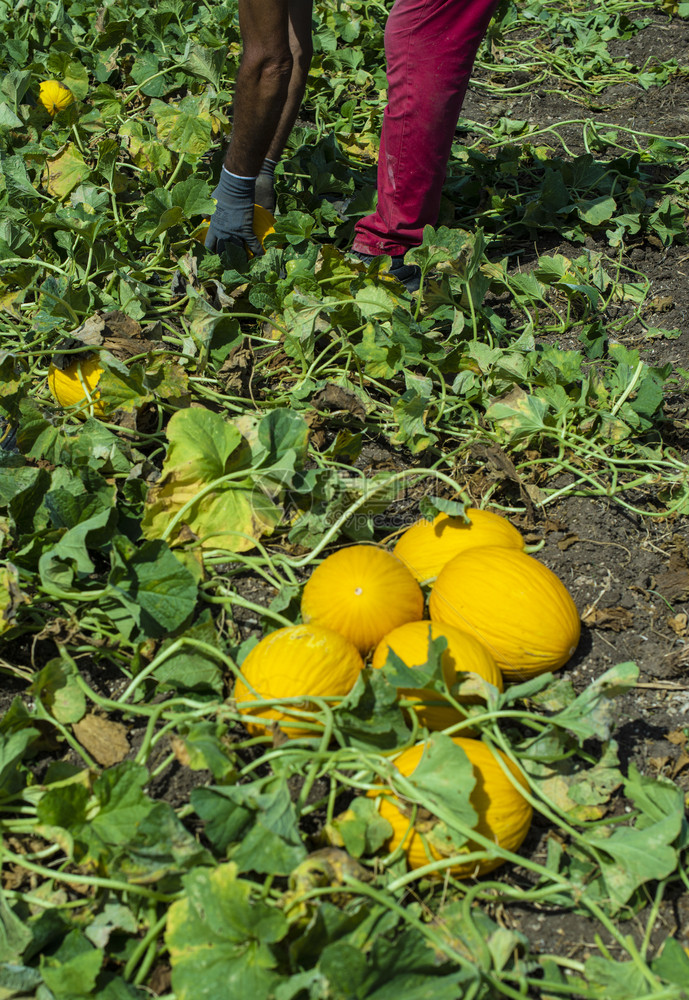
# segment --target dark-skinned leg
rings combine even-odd
[[[228,243],[242,246],[255,255],[262,255],[262,246],[253,231],[253,221],[256,179],[280,120],[288,92],[293,63],[289,40],[289,0],[239,0],[239,17],[243,46],[242,58],[236,80],[232,133],[217,187],[213,192],[217,206],[210,222],[205,244],[210,251],[221,252]]]
[[[308,74],[313,54],[312,33],[312,0],[288,0],[289,8],[289,43],[293,61],[287,96],[281,116],[266,155],[269,159],[277,161],[280,157],[298,115],[305,91]]]
[[[274,172],[298,115],[304,94],[313,51],[312,38],[312,0],[289,0],[289,40],[293,63],[287,97],[281,117],[256,182],[255,195],[257,203],[274,214],[275,208]]]
[[[272,142],[281,119],[288,96],[294,58],[290,47],[289,0],[239,0],[239,17],[243,48],[242,57],[236,80],[233,113],[233,129],[225,160],[227,170],[242,177],[256,177]]]

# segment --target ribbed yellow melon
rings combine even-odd
[[[263,638],[249,653],[241,665],[241,670],[246,680],[264,700],[280,698],[303,698],[303,702],[295,707],[307,710],[313,709],[308,700],[314,696],[345,696],[352,689],[364,665],[358,651],[339,634],[318,625],[297,625],[278,630]],[[246,722],[247,730],[259,735],[270,729],[273,721],[277,721],[285,734],[292,738],[317,735],[316,731],[303,726],[303,719],[291,712],[289,707],[240,707],[247,715],[263,717],[267,723]],[[256,697],[242,680],[238,678],[233,694],[237,703],[256,701]]]
[[[266,236],[275,232],[275,218],[268,210],[257,204],[254,205],[253,228],[254,233],[260,241],[262,245]],[[205,242],[206,237],[211,220],[206,220],[193,231],[192,235],[194,239],[201,243]]]
[[[363,653],[369,652],[389,631],[406,622],[422,618],[424,599],[420,587],[403,564],[386,550],[372,545],[353,545],[331,554],[315,569],[304,588],[301,607],[303,621],[318,623],[339,632]]]
[[[502,675],[491,653],[472,635],[447,624],[425,621],[405,623],[386,635],[376,648],[372,660],[372,668],[382,668],[387,658],[389,649],[393,650],[409,668],[421,666],[428,661],[429,639],[445,638],[448,645],[441,658],[445,682],[450,689],[457,680],[457,672],[470,672],[503,691]],[[420,723],[431,730],[439,730],[459,722],[464,718],[453,706],[443,700],[442,695],[430,689],[412,689],[400,688],[398,693],[406,698],[415,699],[414,711],[418,714]],[[457,692],[456,699],[463,704],[472,704],[482,700],[482,684],[474,683],[465,684],[470,690]],[[470,735],[469,731],[463,730],[463,735]]]
[[[499,546],[520,549],[524,548],[524,539],[518,530],[505,518],[492,512],[473,508],[466,508],[469,525],[460,517],[454,517],[441,513],[432,521],[422,520],[413,525],[401,535],[393,551],[395,555],[405,563],[417,580],[422,581],[434,579],[445,565],[455,556],[470,548],[489,546]]]
[[[64,371],[51,364],[48,373],[48,381],[49,387],[54,397],[59,404],[65,407],[70,407],[83,404],[84,413],[88,408],[88,397],[83,386],[87,387],[89,396],[94,400],[93,411],[98,416],[102,416],[105,410],[103,403],[97,401],[99,396],[97,388],[103,369],[97,356],[82,361],[78,360],[74,362]]]
[[[543,672],[557,669],[567,662],[576,649],[580,634],[580,621],[576,607],[564,585],[550,569],[520,550],[492,546],[468,550],[451,560],[440,573],[431,591],[429,607],[432,620],[454,625],[475,635],[492,653],[505,678],[512,680],[525,679]]]
[[[527,782],[513,763],[504,755],[478,740],[455,737],[452,741],[464,751],[472,765],[476,783],[470,795],[470,801],[478,816],[475,830],[508,851],[516,852],[527,835],[532,820],[532,807],[503,771],[496,757],[499,756],[522,787],[527,788]],[[386,847],[391,853],[401,845],[406,855],[409,867],[414,869],[456,853],[444,840],[434,836],[437,819],[425,812],[417,816],[413,828],[409,828],[411,810],[390,788],[380,792],[372,791],[370,795],[378,799],[380,815],[390,822],[394,832]],[[487,873],[504,862],[498,858],[455,864],[449,870],[455,877],[465,878]],[[402,753],[394,762],[400,773],[407,776],[412,774],[421,760],[424,748],[422,743]],[[459,852],[466,853],[482,849],[479,845],[469,841]]]
[[[74,100],[74,96],[71,90],[64,84],[57,80],[48,80],[41,83],[39,89],[39,101],[53,118],[60,111],[72,104]]]

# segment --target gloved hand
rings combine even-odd
[[[217,200],[217,206],[211,219],[204,247],[219,254],[227,242],[249,250],[256,256],[261,256],[264,252],[260,242],[253,232],[253,220],[255,196],[255,178],[238,177],[230,173],[223,166],[218,185],[211,195]]]

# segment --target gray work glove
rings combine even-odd
[[[262,256],[264,252],[260,242],[253,232],[253,220],[255,196],[255,178],[236,177],[223,168],[217,186],[212,195],[218,203],[211,219],[205,242],[205,247],[215,253],[221,253],[226,244],[233,244],[249,250],[256,256]]]

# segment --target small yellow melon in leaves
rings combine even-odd
[[[314,570],[303,591],[301,610],[304,621],[318,623],[339,632],[363,653],[368,652],[391,630],[409,621],[419,620],[423,613],[424,598],[420,587],[406,567],[387,550],[371,545],[361,545],[345,547],[329,556]]]
[[[39,90],[39,98],[40,102],[49,114],[54,117],[60,111],[72,104],[74,100],[74,96],[72,92],[66,85],[59,81],[55,80],[49,80],[41,82]]]
[[[345,696],[351,691],[364,665],[356,648],[339,634],[319,625],[297,625],[280,629],[263,638],[247,655],[240,668],[246,683],[240,677],[235,684],[234,697],[237,703],[276,699],[287,698],[298,698],[291,708],[313,711],[319,710],[310,699],[316,696]],[[269,730],[275,721],[286,735],[293,738],[318,735],[318,730],[303,725],[304,717],[292,711],[290,706],[259,706],[239,708],[245,714],[262,718],[266,722],[246,721],[246,727],[252,733],[261,734]]]
[[[445,683],[450,690],[457,682],[457,672],[467,672],[472,674],[453,695],[461,704],[472,704],[485,700],[483,682],[487,682],[502,692],[503,686],[502,675],[491,653],[472,635],[449,625],[427,621],[415,621],[399,626],[384,637],[375,649],[372,661],[372,668],[382,668],[391,649],[409,668],[424,666],[428,661],[430,640],[446,639],[447,647],[440,656]],[[441,692],[422,688],[398,688],[399,695],[419,702],[413,706],[421,724],[432,730],[443,729],[464,719],[458,710],[444,700]],[[471,735],[466,730],[462,735]]]
[[[254,205],[253,230],[255,235],[263,245],[265,237],[275,232],[275,218],[268,210],[257,204]],[[204,220],[204,222],[194,230],[193,235],[194,239],[204,244],[210,224],[210,220]]]
[[[505,755],[478,740],[454,737],[453,742],[464,751],[470,762],[476,783],[469,796],[470,803],[478,816],[473,830],[509,852],[516,852],[527,835],[532,820],[532,807],[518,788],[529,788],[520,771]],[[380,792],[372,791],[368,794],[378,799],[380,815],[390,822],[394,832],[387,845],[390,854],[401,845],[411,869],[416,869],[436,860],[485,849],[482,845],[470,840],[458,848],[447,835],[446,827],[433,815],[422,809],[416,810],[388,787]],[[466,878],[490,872],[504,862],[500,857],[454,864],[448,869],[455,877]],[[426,744],[421,744],[404,751],[394,762],[396,769],[405,777],[412,776],[421,762]],[[509,769],[516,783],[516,787],[505,772],[502,765]],[[442,878],[444,869],[437,874]]]
[[[401,535],[393,551],[396,556],[404,562],[419,582],[434,579],[445,565],[455,556],[470,548],[492,545],[520,549],[524,549],[524,539],[518,530],[505,518],[492,512],[468,507],[466,513],[470,523],[465,522],[462,518],[440,513],[432,521],[420,520]]]
[[[105,409],[103,403],[99,401],[98,383],[104,370],[100,364],[98,356],[77,360],[63,370],[51,363],[48,374],[48,382],[51,392],[58,403],[66,408],[70,407],[79,406],[84,414],[88,413],[89,406],[93,404],[93,411],[96,416],[103,416]]]
[[[432,620],[453,625],[474,635],[491,651],[506,680],[522,680],[563,666],[575,652],[580,636],[580,622],[578,612],[565,586],[551,570],[521,550],[492,546],[469,550],[455,557],[441,571],[431,591],[429,609]]]

